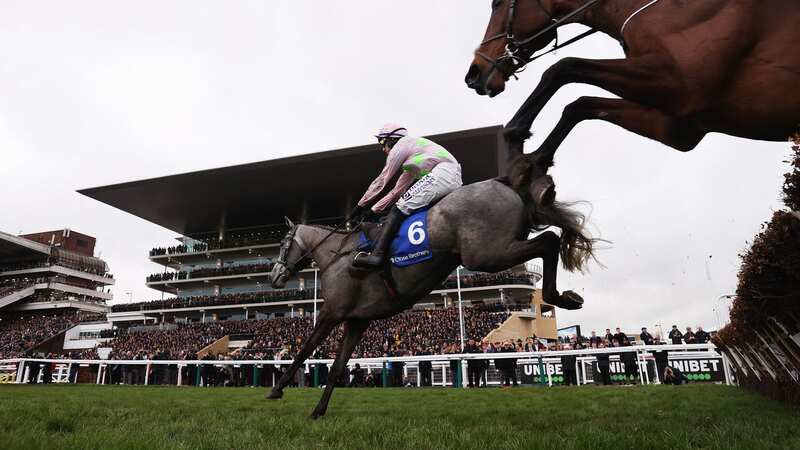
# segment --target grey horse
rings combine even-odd
[[[410,308],[442,283],[460,264],[470,270],[488,272],[502,271],[535,258],[543,258],[543,298],[545,302],[567,309],[579,309],[584,301],[571,290],[560,294],[556,288],[556,273],[560,254],[565,267],[572,270],[580,268],[592,254],[592,240],[582,233],[583,216],[563,204],[554,201],[555,193],[552,179],[547,176],[531,183],[528,195],[521,195],[500,180],[489,180],[461,187],[430,208],[428,214],[428,228],[432,259],[404,268],[392,267],[383,272],[367,272],[351,268],[351,254],[358,242],[358,235],[325,227],[290,224],[291,228],[282,242],[279,257],[271,273],[271,283],[274,288],[283,288],[287,280],[308,264],[312,257],[320,269],[324,304],[318,314],[317,323],[290,367],[272,389],[268,399],[280,399],[283,395],[283,389],[294,377],[296,371],[337,325],[344,323],[344,333],[323,396],[311,415],[314,420],[325,414],[336,381],[341,379],[351,355],[371,321],[392,316]],[[562,229],[561,236],[552,231],[544,231],[531,239],[527,239],[532,229],[540,231],[549,224]]]

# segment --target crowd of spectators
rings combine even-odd
[[[53,255],[53,257],[32,261],[19,262],[14,264],[5,265],[0,267],[0,273],[14,271],[33,269],[54,266],[59,266],[111,279],[113,279],[113,274],[88,265],[82,264],[80,259],[76,260],[69,258],[61,258]]]
[[[147,277],[147,282],[158,282],[178,280],[183,280],[195,278],[216,277],[257,273],[263,273],[270,272],[274,265],[271,261],[266,263],[242,265],[235,265],[219,268],[203,268],[191,271],[168,272],[153,274]]]
[[[515,273],[511,271],[504,271],[496,273],[479,273],[464,275],[461,276],[461,288],[481,287],[505,284],[512,284],[535,285],[535,280],[532,275],[523,273]],[[457,275],[451,275],[443,284],[443,289],[457,289]]]
[[[74,270],[111,279],[113,279],[113,274],[106,272],[107,267],[105,263],[99,262],[95,259],[82,256],[69,252],[62,252],[54,256],[50,257],[50,261],[47,265],[55,265],[68,268]]]
[[[84,312],[66,312],[62,313],[39,315],[27,315],[5,316],[0,321],[0,359],[20,357],[33,348],[63,331],[81,322],[98,320],[106,318],[101,314],[88,314]]]
[[[112,312],[138,311],[197,307],[262,303],[309,299],[313,298],[313,290],[305,289],[285,289],[283,290],[273,290],[257,292],[226,294],[215,296],[198,296],[174,298],[116,305],[112,306]],[[318,295],[322,295],[318,290]]]
[[[151,257],[154,256],[169,255],[186,253],[190,251],[190,247],[183,244],[180,245],[167,247],[157,247],[150,250],[149,254]],[[199,243],[191,246],[191,251],[196,252],[203,251],[207,250],[207,244],[203,243]]]
[[[186,253],[203,252],[212,250],[278,243],[286,233],[287,229],[279,227],[271,229],[238,233],[230,233],[221,240],[212,238],[202,242],[197,242],[190,246],[183,244],[167,247],[158,247],[151,249],[150,256],[173,255]]]
[[[253,357],[276,354],[294,356],[313,328],[312,317],[287,317],[264,320],[226,321],[172,325],[167,329],[122,332],[110,344],[115,355],[137,355],[158,354],[167,359],[180,359],[192,354],[225,335],[231,335],[239,339],[244,338],[251,341],[243,353]],[[354,353],[358,357],[378,357],[386,355],[407,354],[424,351],[438,353],[459,340],[459,319],[457,307],[433,310],[408,311],[387,319],[372,322]],[[499,312],[479,308],[464,308],[465,331],[471,338],[481,339],[508,318],[508,311]],[[318,349],[319,355],[330,356],[342,338],[342,331],[339,327]]]
[[[41,260],[29,261],[25,261],[17,262],[13,264],[7,264],[3,266],[0,266],[0,273],[5,272],[24,270],[45,267],[49,265],[49,262],[45,259],[39,259]]]
[[[0,280],[0,298],[10,294],[16,291],[24,289],[36,283],[40,282],[40,279],[23,277],[21,278],[12,278]]]
[[[262,303],[309,299],[313,298],[313,290],[305,289],[279,290],[219,295],[217,296],[198,296],[168,299],[117,305],[112,307],[112,312],[150,310],[225,305],[232,305],[254,303]],[[523,274],[516,274],[509,271],[492,274],[472,274],[462,276],[462,287],[478,287],[502,284],[527,284],[532,285],[536,283],[531,276]],[[255,272],[271,270],[271,265],[252,265],[248,266],[236,266],[226,269],[202,269],[202,276],[209,276],[207,270],[215,270],[215,276],[230,275],[242,270]],[[157,281],[169,281],[173,279],[185,279],[198,276],[198,271],[192,272],[175,272],[160,274],[155,274],[148,277],[148,282]],[[452,289],[456,288],[455,276],[451,276],[443,285],[442,289]],[[322,293],[318,291],[318,298]],[[248,269],[239,269],[244,267]]]

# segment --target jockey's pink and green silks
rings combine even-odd
[[[358,203],[363,206],[375,198],[385,188],[387,183],[399,170],[403,171],[393,189],[372,207],[372,211],[379,212],[394,204],[414,182],[429,174],[439,163],[450,163],[458,165],[456,159],[443,147],[425,138],[418,138],[408,136],[400,139],[389,152],[385,166],[379,176],[372,182],[364,195]]]

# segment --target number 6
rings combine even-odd
[[[413,245],[419,245],[425,240],[426,236],[424,230],[420,227],[424,226],[422,221],[415,221],[409,226],[407,235],[409,242]]]

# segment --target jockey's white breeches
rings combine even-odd
[[[462,186],[461,171],[461,166],[457,163],[443,162],[436,165],[431,172],[420,179],[409,188],[396,203],[397,208],[406,215],[410,215],[415,211],[425,207],[448,194],[458,188]]]

